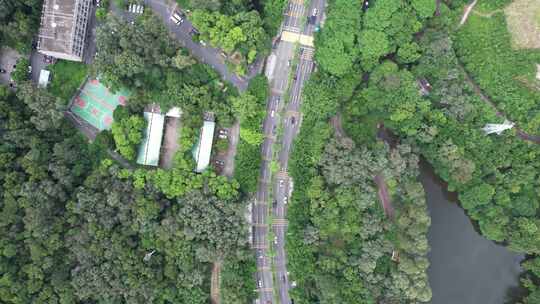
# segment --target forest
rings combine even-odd
[[[222,300],[231,303],[249,303],[254,297],[255,281],[251,278],[256,263],[247,242],[248,229],[245,219],[247,196],[239,182],[218,175],[211,170],[199,175],[193,172],[194,164],[191,154],[204,109],[214,110],[220,124],[229,124],[241,115],[234,110],[253,103],[260,104],[251,94],[264,99],[266,79],[262,78],[253,90],[240,96],[232,86],[222,82],[217,74],[208,66],[198,63],[183,49],[170,40],[162,23],[150,13],[138,19],[134,27],[110,15],[97,30],[99,55],[89,69],[90,76],[97,76],[112,89],[128,88],[133,94],[126,108],[120,107],[115,111],[112,131],[102,131],[91,145],[63,117],[68,99],[83,78],[65,80],[69,85],[62,87],[53,82],[49,90],[37,89],[26,79],[19,80],[16,94],[0,87],[0,211],[4,220],[0,223],[0,297],[3,303],[208,303],[210,295],[210,274],[214,261],[222,264]],[[145,123],[140,115],[144,107],[153,101],[165,109],[180,105],[186,114],[180,132],[180,146],[170,170],[150,170],[133,166],[124,167],[109,159],[109,152],[116,149],[128,160],[133,160]],[[86,71],[77,66],[59,62],[53,68],[57,71],[76,71],[78,75]]]
[[[466,25],[459,31],[454,31],[465,1],[453,1],[449,7],[442,1],[436,17],[434,1],[410,1],[410,5],[402,1],[378,0],[363,13],[359,2],[334,0],[329,2],[326,24],[316,38],[316,59],[320,69],[310,80],[304,91],[304,119],[301,132],[295,144],[291,169],[296,185],[289,218],[293,235],[289,237],[288,244],[301,243],[288,247],[291,268],[301,287],[295,291],[295,300],[305,304],[323,300],[329,303],[352,303],[347,297],[356,292],[351,288],[337,292],[318,293],[321,282],[342,282],[344,273],[331,270],[321,273],[314,261],[330,251],[308,245],[313,235],[319,233],[317,224],[324,221],[324,213],[313,214],[313,180],[317,178],[319,185],[315,193],[335,193],[335,188],[327,186],[324,167],[329,138],[334,132],[327,122],[337,113],[342,113],[345,133],[362,149],[373,150],[378,127],[382,125],[398,136],[400,142],[411,146],[414,153],[425,158],[433,165],[437,174],[447,182],[449,190],[458,192],[461,205],[478,225],[482,234],[487,238],[507,246],[514,251],[528,254],[528,258],[521,264],[525,271],[521,276],[523,286],[529,289],[529,295],[523,298],[522,303],[537,303],[539,297],[537,259],[539,252],[538,179],[539,147],[518,137],[514,130],[499,136],[486,136],[481,129],[487,123],[504,121],[492,107],[480,98],[465,73],[470,71],[476,81],[474,64],[500,69],[500,64],[483,61],[480,57],[467,57],[465,39],[476,43],[497,43],[497,39],[509,45],[507,32],[500,28],[492,41],[493,32]],[[362,295],[368,303],[390,298],[384,292]],[[419,84],[423,78],[430,84],[430,91],[423,95]],[[498,1],[489,8],[498,8],[509,1]],[[497,85],[493,82],[491,89],[485,88],[487,94],[494,93]],[[412,303],[411,298],[403,296],[400,303]],[[495,77],[496,72],[483,72],[486,77]],[[375,163],[367,165],[367,171],[377,167]],[[483,39],[474,38],[473,27],[476,35],[484,35]],[[348,254],[358,254],[358,250],[349,249]],[[348,231],[347,225],[342,225],[342,234]],[[463,67],[460,60],[472,61]],[[535,115],[533,108],[530,112],[525,109],[523,113]],[[430,299],[426,296],[416,300],[425,301]],[[304,268],[311,269],[304,276]],[[375,252],[385,252],[380,247]]]
[[[227,57],[229,67],[240,75],[246,75],[248,65],[253,63],[258,58],[263,58],[269,54],[271,43],[270,39],[276,35],[283,16],[286,0],[264,0],[260,1],[240,0],[229,1],[219,0],[177,0],[181,8],[188,11],[190,20],[198,31],[197,39],[208,42],[214,47],[221,49]]]

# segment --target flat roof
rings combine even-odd
[[[196,153],[196,157],[197,165],[196,172],[202,172],[209,166],[211,153],[215,126],[215,122],[211,121],[204,121],[199,140],[199,144]]]
[[[144,112],[144,117],[147,122],[147,127],[144,133],[142,142],[139,147],[138,155],[137,159],[137,163],[143,165],[158,166],[161,147],[162,141],[164,124],[165,120],[165,116],[161,114],[157,113],[148,112]]]
[[[45,0],[43,4],[39,34],[39,44],[38,49],[43,52],[54,53],[59,57],[62,53],[73,57],[82,57],[86,33],[86,27],[88,20],[92,0]]]

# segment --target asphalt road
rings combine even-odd
[[[260,284],[258,303],[263,304],[275,303],[273,288],[277,289],[279,303],[286,304],[291,303],[288,292],[291,285],[286,266],[285,242],[287,223],[286,219],[287,213],[286,207],[292,190],[290,178],[287,173],[288,161],[293,141],[299,129],[300,117],[301,93],[305,82],[309,77],[313,69],[313,48],[302,46],[295,50],[295,44],[281,40],[275,50],[276,61],[270,83],[271,93],[267,106],[267,115],[263,127],[265,138],[261,150],[262,162],[260,170],[259,185],[253,211],[253,237],[257,260],[257,284]],[[282,26],[282,30],[312,35],[316,26],[311,24],[303,25],[304,17],[312,14],[314,8],[318,9],[317,24],[319,23],[324,10],[325,0],[312,0],[310,7],[306,8],[296,1],[289,4]],[[276,175],[274,180],[271,180],[271,173],[270,164],[273,157],[272,147],[275,141],[275,131],[280,123],[283,123],[282,149],[279,153],[279,171]],[[290,63],[295,56],[295,52],[299,52],[299,60],[292,83],[289,84]],[[269,205],[269,183],[273,183],[273,199],[271,203],[272,223],[268,223]],[[284,105],[284,94],[290,86],[288,104]],[[272,261],[269,256],[269,246],[273,246],[275,254]],[[273,238],[269,239],[268,225],[272,226]],[[273,279],[272,270],[272,263],[275,268],[277,277]],[[283,118],[279,113],[284,113]],[[273,286],[276,281],[277,286]]]

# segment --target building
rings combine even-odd
[[[147,127],[144,133],[143,139],[139,147],[138,156],[136,162],[141,165],[158,166],[161,149],[165,116],[158,111],[154,112],[144,111],[144,117],[147,122]]]
[[[203,172],[208,166],[210,162],[211,153],[214,135],[215,125],[215,121],[205,120],[201,129],[199,138],[198,143],[194,152],[194,158],[197,163],[196,172]]]
[[[37,49],[40,53],[62,59],[74,61],[82,61],[85,47],[88,22],[92,12],[92,0],[44,0],[41,18],[41,24],[39,32],[38,43]]]

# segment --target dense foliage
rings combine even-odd
[[[243,95],[234,98],[232,104],[240,120],[240,138],[238,146],[237,155],[235,159],[235,177],[246,192],[255,192],[256,188],[261,158],[260,157],[260,147],[263,140],[263,136],[261,132],[262,124],[265,112],[265,104],[268,97],[269,89],[266,77],[259,75],[251,80],[248,89]]]
[[[458,56],[478,84],[492,99],[500,110],[504,112],[510,119],[516,122],[524,129],[534,134],[540,134],[540,106],[538,102],[540,98],[540,91],[535,78],[537,70],[536,64],[540,63],[540,50],[514,50],[511,44],[511,35],[508,31],[504,12],[499,12],[489,18],[485,18],[472,14],[462,28],[454,34],[455,48]]]
[[[58,60],[54,65],[50,65],[46,68],[51,72],[51,80],[48,86],[48,90],[54,95],[64,100],[65,104],[68,104],[69,100],[74,96],[77,90],[85,79],[88,72],[88,66],[82,63],[63,60]]]
[[[390,152],[386,147],[360,148],[349,147],[331,139],[326,146],[317,169],[320,173],[313,176],[304,193],[305,197],[298,196],[290,213],[299,218],[291,228],[294,234],[290,241],[290,258],[295,261],[292,267],[300,287],[294,291],[299,303],[323,302],[328,303],[376,303],[396,301],[400,303],[425,302],[431,298],[431,291],[428,284],[426,270],[429,264],[425,255],[429,248],[426,237],[430,221],[427,213],[422,187],[416,180],[418,159],[407,146],[400,146]],[[391,218],[386,217],[377,196],[377,188],[372,177],[381,173],[391,186],[390,190],[397,220],[394,224]],[[399,263],[392,262],[391,258],[394,251],[400,254]]]
[[[98,52],[95,63],[95,69],[101,80],[114,90],[124,87],[129,88],[135,92],[128,105],[131,111],[141,111],[148,103],[157,103],[164,112],[175,106],[180,107],[183,112],[198,116],[205,111],[213,111],[224,126],[233,122],[233,113],[230,106],[228,96],[237,94],[231,85],[221,82],[218,74],[207,65],[198,63],[183,49],[179,48],[175,41],[169,38],[167,30],[159,19],[153,15],[149,14],[137,19],[133,25],[111,16],[97,30],[97,46]]]
[[[31,43],[39,27],[42,4],[42,0],[24,0],[20,1],[0,1],[0,45],[6,45],[11,47],[22,53],[29,53],[31,48]]]
[[[2,216],[0,240],[0,264],[3,270],[0,280],[0,297],[4,303],[77,303],[100,302],[133,303],[206,303],[208,299],[211,262],[217,259],[225,261],[228,278],[246,278],[246,272],[254,267],[247,244],[247,228],[244,221],[245,203],[238,195],[236,184],[209,172],[201,177],[199,186],[180,192],[170,192],[185,179],[175,167],[173,173],[177,180],[170,181],[169,188],[163,188],[157,176],[165,173],[122,169],[107,159],[99,146],[89,145],[60,117],[43,120],[39,109],[32,104],[39,94],[47,94],[42,89],[25,98],[25,104],[2,87],[0,91],[0,127],[2,139],[0,143],[0,212]],[[252,297],[253,286],[247,283],[227,289],[227,296],[247,304]],[[148,183],[140,183],[140,175],[152,180]]]

